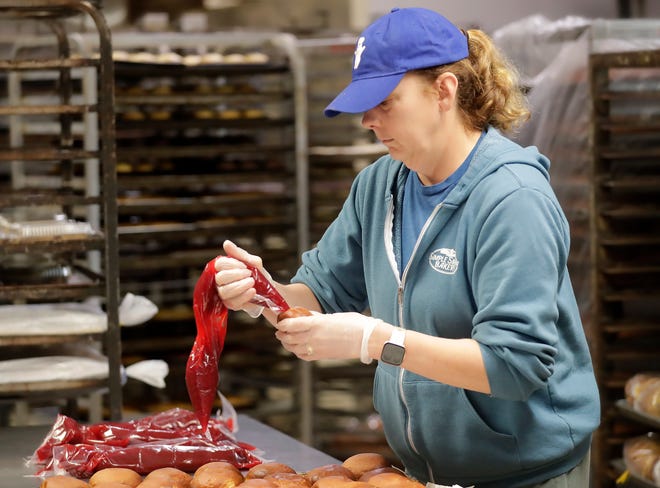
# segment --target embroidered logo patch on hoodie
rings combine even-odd
[[[434,270],[444,274],[455,274],[458,268],[459,263],[455,249],[441,248],[433,251],[429,257],[429,263]]]

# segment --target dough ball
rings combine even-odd
[[[128,51],[120,50],[113,50],[112,56],[114,61],[121,62],[129,61],[130,56]]]
[[[343,466],[351,471],[356,479],[359,479],[365,473],[372,470],[389,466],[390,464],[384,456],[378,453],[364,452],[366,453],[359,453],[349,457],[342,464]]]
[[[236,466],[229,462],[225,461],[216,461],[214,462],[210,462],[205,464],[201,466],[195,471],[194,475],[200,474],[207,470],[227,469],[231,471],[240,472],[240,471]]]
[[[202,63],[202,56],[197,54],[190,54],[183,56],[183,57],[182,61],[184,65],[189,66],[196,66]]]
[[[257,51],[245,54],[245,62],[248,63],[263,64],[267,63],[269,59],[268,54]]]
[[[201,55],[201,62],[204,64],[217,64],[222,63],[224,58],[222,54],[217,52],[210,52]]]
[[[224,63],[231,64],[240,64],[245,63],[245,55],[240,53],[231,53],[229,54],[225,54],[223,59]]]
[[[370,484],[377,488],[424,488],[424,485],[413,480],[401,473],[380,473],[370,478],[368,482]]]
[[[154,470],[145,477],[143,483],[150,481],[156,481],[170,483],[166,486],[169,488],[190,488],[192,477],[191,475],[179,469],[171,467],[162,467]],[[145,488],[140,485],[139,484],[140,488]]]
[[[328,476],[321,478],[312,485],[312,488],[346,488],[350,484],[355,482],[343,476]]]
[[[134,488],[142,482],[142,476],[133,470],[127,468],[115,467],[113,468],[107,468],[100,470],[93,474],[89,480],[90,486],[95,488],[102,483],[114,482],[115,483],[120,483],[128,486]]]
[[[176,52],[168,51],[169,52],[164,52],[156,55],[157,62],[167,64],[177,64],[182,63],[183,57]]]
[[[361,481],[366,481],[368,482],[370,478],[378,474],[385,473],[394,473],[401,474],[401,471],[393,467],[389,466],[387,467],[377,468],[366,472],[361,475],[359,479]]]
[[[227,120],[235,120],[241,118],[241,111],[237,109],[223,109],[218,112],[218,114],[219,118]]]
[[[211,467],[195,473],[189,488],[234,488],[242,484],[244,480],[243,475],[237,470],[231,469],[224,467]]]
[[[264,479],[270,481],[279,488],[310,488],[311,484],[303,475],[298,473],[276,472],[265,476]]]
[[[246,480],[241,484],[239,488],[279,488],[274,483],[268,480],[261,478],[251,478],[253,479]]]
[[[307,309],[303,307],[298,306],[294,306],[280,313],[277,318],[278,322],[287,318],[292,318],[304,316],[312,316],[311,312]]]
[[[276,462],[264,462],[249,469],[245,477],[246,479],[263,478],[270,474],[279,473],[289,473],[296,474],[296,472],[293,468],[288,465],[282,463]]]
[[[354,480],[354,476],[352,472],[340,464],[326,464],[328,465],[319,466],[308,471],[305,476],[312,484],[316,483],[319,479],[331,476],[343,477],[349,480]]]
[[[128,57],[128,61],[136,63],[152,63],[156,62],[156,55],[147,51],[139,51],[141,52],[129,53]]]
[[[89,488],[90,485],[84,481],[78,479],[74,477],[66,475],[55,475],[44,479],[40,485],[40,488]]]
[[[111,481],[107,481],[96,484],[94,488],[134,488],[129,485],[122,483]]]
[[[255,51],[253,52],[249,52],[244,55],[244,62],[248,63],[261,64],[266,64],[269,60],[269,56],[262,52]]]

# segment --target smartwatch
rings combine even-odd
[[[382,349],[380,360],[390,365],[400,366],[404,358],[405,352],[405,348],[404,344],[405,338],[405,329],[398,328],[394,328],[391,336],[387,342],[386,341]]]

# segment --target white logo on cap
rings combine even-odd
[[[361,60],[361,56],[363,52],[366,48],[365,44],[364,46],[365,37],[360,37],[358,40],[355,52],[354,53],[354,69],[357,69],[359,65]]]

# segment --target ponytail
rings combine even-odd
[[[480,30],[472,29],[467,32],[469,49],[469,57],[451,64],[417,71],[432,80],[444,72],[452,72],[458,79],[457,103],[465,123],[470,128],[481,130],[490,125],[504,132],[511,132],[528,120],[530,116],[527,100],[520,82],[517,69],[504,57],[487,34]]]

